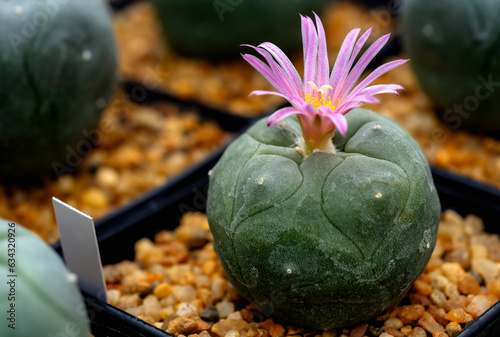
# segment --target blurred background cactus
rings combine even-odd
[[[234,0],[230,1],[218,0],[153,0],[165,35],[173,49],[185,55],[209,58],[236,58],[240,56],[242,43],[256,45],[263,41],[273,42],[286,52],[301,46],[300,24],[299,13],[310,16],[312,11],[320,14],[331,1],[327,0],[277,0],[273,1],[261,0]]]
[[[494,0],[475,1],[451,0],[438,1],[426,0],[408,0],[403,3],[402,24],[402,33],[406,50],[411,60],[411,64],[422,88],[434,103],[441,109],[440,114],[444,122],[454,129],[465,127],[471,130],[500,133],[500,26],[497,16],[500,10],[500,1]]]
[[[110,16],[106,6],[101,0],[80,1],[76,0],[8,0],[0,2],[0,148],[3,157],[0,163],[0,177],[30,177],[51,174],[65,173],[76,166],[77,161],[66,163],[74,153],[90,152],[93,142],[80,143],[95,131],[103,109],[107,106],[115,87],[117,69],[116,50]]]
[[[54,250],[33,233],[25,228],[12,222],[0,218],[0,248],[5,253],[0,255],[0,269],[3,275],[0,291],[4,313],[4,318],[0,328],[0,336],[65,336],[88,337],[90,333],[86,309],[81,295],[76,283],[76,276],[68,272],[63,262]]]

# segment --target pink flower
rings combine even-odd
[[[302,33],[304,56],[304,70],[303,81],[287,56],[274,44],[267,42],[263,43],[256,47],[245,45],[253,48],[267,61],[267,65],[257,57],[248,53],[241,56],[268,80],[278,92],[255,90],[250,95],[260,95],[269,94],[281,96],[291,103],[292,107],[286,107],[278,110],[269,117],[267,124],[271,126],[292,115],[296,115],[302,128],[305,154],[308,155],[316,149],[329,151],[334,130],[338,129],[341,134],[345,136],[347,129],[347,121],[344,115],[354,108],[359,107],[366,103],[376,103],[380,102],[374,95],[385,93],[395,93],[404,87],[394,84],[367,86],[381,75],[408,61],[398,60],[381,65],[358,84],[356,84],[369,63],[388,41],[390,34],[385,35],[372,44],[354,65],[355,60],[370,34],[371,28],[367,31],[356,41],[361,29],[353,29],[344,40],[333,68],[330,74],[324,28],[318,16],[315,13],[316,26],[311,18],[301,16],[302,22]]]

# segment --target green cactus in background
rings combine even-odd
[[[163,31],[169,43],[176,51],[189,56],[208,58],[235,58],[240,56],[240,45],[242,40],[248,43],[257,44],[265,38],[280,45],[284,50],[292,50],[300,47],[300,26],[296,23],[300,13],[322,12],[329,2],[328,0],[276,0],[272,1],[264,0],[234,0],[230,1],[220,0],[154,0],[153,3],[157,11]]]
[[[94,145],[95,139],[85,144],[81,143],[85,138],[93,136],[103,110],[108,103],[114,90],[117,70],[116,50],[109,12],[102,0],[79,1],[75,0],[7,0],[0,2],[0,148],[3,157],[0,163],[0,176],[9,177],[37,176],[52,173],[59,173],[56,164],[74,169],[77,163],[66,163],[66,159],[78,151],[82,157],[90,151],[88,144]]]
[[[0,219],[0,246],[2,253],[0,257],[0,270],[2,277],[0,292],[2,302],[3,319],[0,328],[0,336],[63,336],[88,337],[90,333],[86,310],[81,295],[75,282],[75,276],[68,272],[61,259],[50,247],[34,234],[25,228],[12,222]]]
[[[493,0],[475,1],[464,1],[446,0],[442,1],[422,0],[408,0],[403,3],[401,23],[405,49],[412,61],[412,67],[423,90],[441,110],[440,114],[444,122],[454,129],[465,127],[475,131],[500,132],[500,25],[497,17],[500,10],[500,1]]]
[[[379,39],[352,65],[371,31],[366,32],[355,42],[360,29],[355,29],[347,36],[330,77],[321,21],[316,17],[317,31],[311,18],[303,18],[305,61],[304,82],[298,75],[285,55],[272,44],[262,44],[256,50],[269,62],[269,67],[252,55],[242,55],[267,78],[292,105],[279,110],[266,120],[262,119],[231,144],[211,172],[207,204],[207,216],[214,239],[214,248],[220,259],[229,280],[244,297],[255,302],[271,313],[291,323],[324,329],[354,324],[382,313],[401,299],[424,270],[429,260],[436,241],[440,212],[440,204],[427,161],[419,146],[407,132],[394,122],[370,110],[352,109],[364,102],[377,100],[372,95],[393,92],[402,87],[393,84],[368,86],[375,78],[406,61],[398,60],[382,65],[355,86],[365,67],[386,42],[388,35]],[[268,94],[272,92],[257,91],[253,94]]]

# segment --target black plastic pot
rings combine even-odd
[[[214,157],[212,162],[208,162],[183,181],[175,191],[166,191],[162,200],[163,207],[159,207],[134,223],[128,223],[126,227],[117,222],[103,224],[97,233],[103,265],[117,263],[125,259],[134,259],[134,243],[145,236],[152,239],[156,233],[162,230],[175,228],[183,214],[189,211],[205,211],[206,192],[208,185],[208,171],[218,158]],[[433,174],[443,209],[453,209],[463,215],[474,213],[485,221],[486,230],[491,233],[500,233],[500,228],[497,224],[500,214],[500,195],[476,186],[457,182],[445,172],[434,171]],[[138,319],[87,294],[84,294],[85,300],[91,321],[92,331],[95,336],[142,336],[163,337],[171,335]],[[496,337],[500,335],[500,301],[464,329],[458,336],[462,337]]]

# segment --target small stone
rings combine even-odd
[[[143,301],[143,307],[144,315],[147,316],[151,317],[155,322],[160,320],[161,318],[160,311],[161,313],[161,306],[157,298],[153,295],[148,295]]]
[[[239,320],[243,319],[240,311],[236,311],[232,313],[227,316],[227,319]]]
[[[500,281],[494,281],[489,284],[488,289],[490,293],[498,298],[500,298]]]
[[[382,333],[381,333],[379,337],[394,337],[394,336],[388,333],[384,332]]]
[[[119,300],[121,296],[121,291],[117,289],[110,289],[106,291],[106,294],[109,304],[113,306],[118,306]]]
[[[364,336],[366,331],[368,327],[368,323],[364,323],[353,328],[351,331],[349,336],[352,337],[360,337]]]
[[[165,283],[161,283],[157,285],[154,290],[154,295],[158,298],[160,299],[165,298],[173,293],[173,289],[169,284]]]
[[[478,258],[476,259],[472,259],[472,269],[477,273],[485,280],[486,284],[489,284],[490,282],[494,282],[500,271],[499,265],[493,261],[483,258]]]
[[[410,325],[406,325],[404,326],[399,330],[406,336],[408,336],[411,332],[413,329],[414,328]]]
[[[441,308],[445,308],[447,299],[445,294],[439,290],[438,289],[434,289],[430,296],[430,298],[436,306],[437,306]]]
[[[384,327],[389,327],[397,329],[399,329],[403,327],[403,322],[398,318],[390,318],[384,322]]]
[[[226,282],[222,278],[218,278],[214,280],[213,280],[211,289],[213,297],[215,300],[220,299],[223,297],[226,289]]]
[[[482,244],[478,243],[476,243],[470,245],[470,252],[471,258],[475,259],[476,258],[488,258],[489,256],[489,252],[487,247]]]
[[[196,290],[190,285],[177,285],[173,287],[173,293],[176,298],[177,298],[179,302],[190,302],[196,298]]]
[[[478,293],[480,289],[480,285],[478,281],[473,276],[468,273],[465,273],[459,280],[457,286],[459,291],[463,294],[467,295],[472,294],[476,294]]]
[[[441,308],[434,305],[430,305],[427,309],[427,312],[434,318],[437,323],[443,326],[446,326],[444,325],[448,324],[448,320],[446,320],[444,316],[445,316],[446,312],[444,308]]]
[[[186,302],[182,302],[177,309],[176,314],[179,316],[183,316],[191,313],[198,314],[198,312],[196,308],[192,305],[191,304]]]
[[[426,332],[423,328],[419,327],[415,327],[412,331],[408,336],[409,337],[427,337],[427,333]]]
[[[436,337],[450,337],[444,332],[436,332],[431,336]]]
[[[240,333],[236,330],[231,330],[226,333],[225,337],[240,337]]]
[[[445,328],[445,330],[446,334],[450,337],[456,337],[462,330],[461,326],[459,323],[455,322],[450,322]]]
[[[273,319],[274,318],[269,318],[263,321],[264,322],[259,323],[259,328],[267,330],[269,330],[275,323]]]
[[[220,337],[225,337],[228,331],[233,330],[240,332],[240,333],[248,328],[248,324],[246,321],[242,320],[232,320],[226,319],[216,323],[212,326],[211,331],[214,334],[219,336]]]
[[[467,305],[466,311],[471,314],[473,318],[477,318],[478,317],[482,314],[490,307],[490,303],[488,299],[484,296],[480,295],[474,297],[468,306]]]
[[[176,336],[180,334],[183,334],[188,335],[196,332],[198,326],[194,320],[184,317],[178,317],[176,318],[175,318],[169,322],[166,331],[167,332]]]
[[[447,298],[451,299],[455,299],[460,297],[460,295],[457,284],[451,283],[447,285],[444,290],[444,294],[445,294]]]
[[[211,325],[203,320],[201,319],[196,319],[195,321],[198,326],[197,329],[197,331],[205,331],[210,329],[211,327]]]
[[[217,311],[218,309],[219,318],[227,318],[228,315],[234,312],[235,308],[233,303],[228,301],[223,301],[216,304]]]
[[[457,308],[450,311],[445,314],[445,317],[447,320],[459,323],[465,323],[473,318],[463,309],[461,308]]]
[[[461,277],[465,274],[465,272],[461,266],[460,264],[456,263],[445,262],[441,267],[441,269],[445,277],[452,282],[456,284]]]
[[[100,187],[109,188],[115,187],[120,178],[119,175],[116,170],[113,169],[108,167],[101,167],[103,168],[99,168],[96,174],[96,182]]]
[[[280,324],[275,324],[269,329],[269,333],[272,337],[276,337],[280,335],[284,335],[286,333],[286,329]]]
[[[418,324],[423,328],[432,334],[432,333],[437,332],[444,332],[444,329],[442,325],[436,322],[432,315],[427,312],[424,312],[424,313],[420,319],[419,318]]]
[[[390,327],[387,328],[386,327],[384,332],[390,334],[391,336],[398,337],[405,337],[405,335],[397,329]]]
[[[263,329],[254,329],[256,328],[248,330],[248,332],[247,336],[250,337],[268,337],[269,335],[267,331]]]
[[[81,193],[81,195],[82,203],[90,206],[91,207],[97,208],[101,208],[105,207],[109,205],[109,197],[100,189],[96,187],[90,187],[86,189]]]
[[[399,316],[403,323],[406,324],[410,324],[420,319],[424,313],[425,312],[425,308],[423,305],[419,304],[413,304],[415,305],[411,305],[403,306],[401,310],[400,311]]]
[[[208,322],[214,322],[218,321],[219,315],[217,308],[214,306],[209,306],[201,312],[200,317],[204,320]]]
[[[323,331],[322,336],[323,337],[337,337],[338,335],[338,333],[336,329],[329,329],[331,330],[327,330]],[[290,326],[287,331],[287,335],[290,330]]]
[[[433,290],[431,285],[421,280],[418,280],[414,283],[413,288],[417,293],[418,293],[424,296],[430,296]]]

